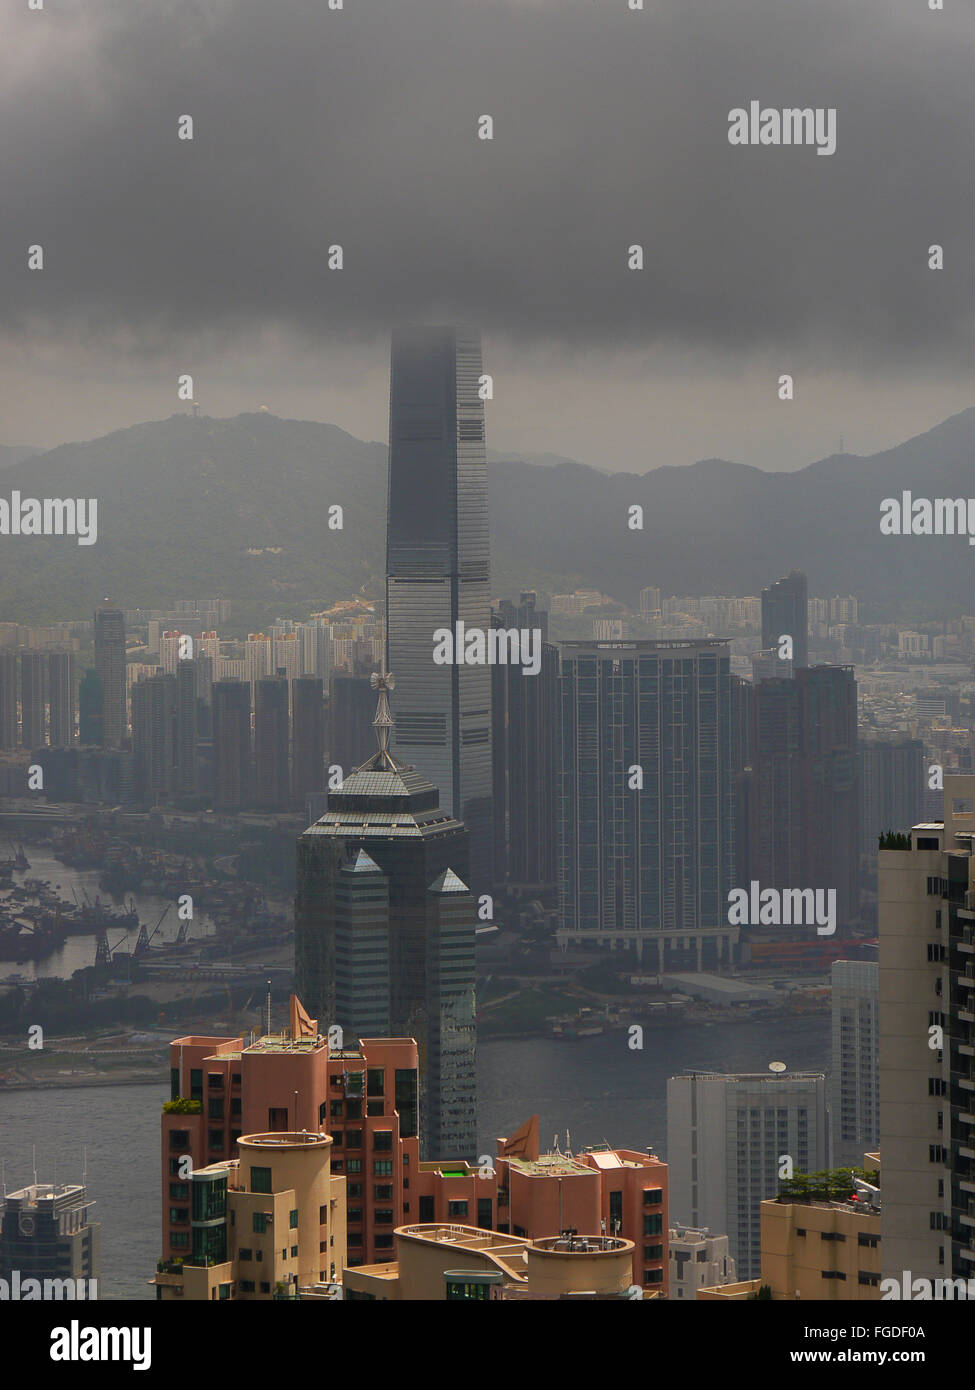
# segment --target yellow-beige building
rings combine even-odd
[[[300,1287],[334,1283],[339,1279],[347,1257],[345,1179],[331,1174],[330,1158],[331,1138],[324,1134],[275,1132],[242,1136],[237,1141],[239,1158],[198,1169],[190,1174],[192,1245],[186,1259],[162,1261],[154,1281],[159,1299],[221,1300],[295,1298]]]
[[[513,1299],[613,1298],[644,1297],[641,1287],[632,1285],[633,1242],[621,1238],[571,1235],[530,1240],[461,1225],[431,1224],[403,1226],[395,1230],[397,1261],[343,1271],[344,1298],[352,1300],[429,1301]]]
[[[761,1278],[697,1291],[697,1300],[748,1299],[756,1296],[763,1285],[769,1288],[772,1300],[873,1301],[880,1299],[881,1262],[880,1247],[880,1212],[861,1203],[788,1199],[761,1202]]]

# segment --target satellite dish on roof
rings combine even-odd
[[[768,1069],[775,1073],[781,1073],[787,1070],[787,1067],[785,1063],[780,1061],[774,1061],[769,1064]]]

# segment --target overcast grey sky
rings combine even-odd
[[[400,320],[480,324],[496,392],[488,414],[488,443],[496,449],[563,453],[598,466],[639,471],[717,454],[768,468],[796,468],[838,448],[873,453],[975,403],[972,332],[975,5],[948,0],[940,13],[917,0],[648,0],[640,13],[623,0],[345,0],[342,12],[314,0],[47,0],[43,12],[23,4],[6,11],[0,67],[0,442],[52,445],[180,411],[175,378],[191,371],[202,411],[219,416],[266,405],[277,414],[331,421],[366,439],[386,439],[388,329]],[[728,112],[757,99],[764,106],[836,107],[837,153],[821,158],[813,148],[735,147],[728,143]],[[796,401],[778,401],[777,378],[794,374]],[[627,247],[644,245],[646,269],[627,270]],[[344,246],[345,269],[327,270],[329,244]],[[944,244],[945,270],[928,270],[930,244]],[[44,246],[44,271],[27,270],[29,245]],[[480,115],[494,117],[494,141],[476,138]],[[193,115],[194,140],[176,138],[180,115]]]

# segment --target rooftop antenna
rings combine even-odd
[[[378,701],[376,714],[372,722],[377,734],[381,762],[388,767],[392,767],[392,761],[388,749],[389,740],[394,721],[390,711],[388,695],[391,690],[395,688],[395,676],[386,671],[385,653],[383,653],[381,672],[373,672],[370,677],[370,686],[378,692]]]
[[[271,982],[268,978],[267,983],[266,1008],[266,1031],[268,1035],[271,1033]]]
[[[87,1146],[83,1144],[83,1186],[87,1188]]]
[[[36,1143],[32,1147],[32,1160],[33,1182],[34,1186],[37,1186],[36,1150]]]

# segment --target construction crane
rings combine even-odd
[[[135,956],[140,956],[148,951],[152,940],[171,908],[171,904],[167,904],[151,933],[147,933],[145,925],[141,925],[134,951]]]

